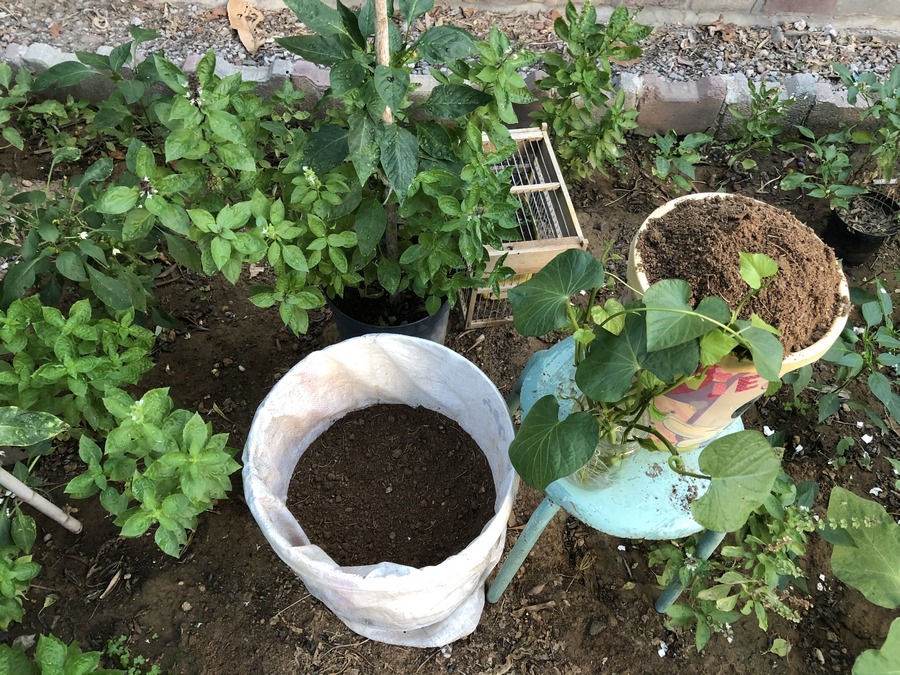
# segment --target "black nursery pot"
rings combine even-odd
[[[867,263],[877,252],[884,243],[900,231],[900,223],[893,221],[892,225],[883,231],[875,233],[861,231],[854,228],[843,219],[837,210],[832,209],[823,237],[824,241],[834,249],[837,257],[847,266],[858,266]],[[855,198],[868,200],[873,203],[888,217],[896,214],[900,207],[895,201],[884,195],[873,193],[868,193]]]
[[[418,320],[396,325],[382,325],[365,323],[349,315],[333,301],[328,299],[327,304],[333,315],[340,336],[342,340],[374,333],[387,333],[398,334],[425,339],[441,344],[445,344],[448,328],[450,307],[446,301],[435,314]]]

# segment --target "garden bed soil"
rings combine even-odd
[[[777,261],[779,268],[774,280],[744,305],[740,318],[749,320],[753,312],[780,332],[780,338],[786,354],[808,347],[822,337],[837,317],[845,315],[850,307],[839,291],[843,278],[833,251],[810,229],[789,212],[742,196],[714,197],[708,199],[683,201],[659,218],[654,218],[640,237],[638,245],[642,260],[642,269],[651,284],[664,279],[682,279],[688,282],[693,292],[690,302],[695,304],[705,297],[712,296],[724,298],[730,307],[737,307],[750,290],[740,273],[740,253],[763,253]]]
[[[495,491],[490,466],[477,444],[455,421],[427,408],[380,404],[347,414],[318,437],[300,457],[289,486],[287,505],[313,544],[320,546],[337,563],[344,566],[367,565],[387,561],[419,568],[437,564],[460,551],[476,538],[494,514]]]
[[[802,565],[808,579],[810,605],[797,626],[774,616],[763,633],[751,616],[735,625],[732,641],[719,634],[698,655],[691,630],[669,630],[652,606],[660,591],[646,560],[654,542],[622,540],[599,533],[561,511],[551,522],[497,604],[487,604],[477,630],[445,651],[384,645],[355,635],[308,593],[293,572],[273,553],[244,503],[238,473],[231,498],[203,516],[180,560],[161,554],[150,535],[124,540],[96,499],[76,501],[63,494],[63,484],[85,469],[72,448],[41,459],[36,469],[52,499],[84,521],[84,531],[76,536],[39,515],[34,559],[44,567],[25,598],[25,621],[10,627],[6,639],[51,632],[68,641],[77,638],[85,649],[103,649],[108,640],[123,636],[130,651],[174,674],[243,675],[249,673],[331,675],[551,675],[725,673],[735,675],[848,673],[860,652],[881,646],[896,613],[877,607],[833,578],[829,563],[831,546],[812,534]],[[180,320],[180,327],[160,333],[155,366],[141,387],[169,387],[177,406],[197,410],[220,432],[230,432],[230,446],[243,446],[254,412],[275,382],[306,354],[337,342],[337,331],[326,311],[312,312],[309,334],[296,338],[285,329],[274,308],[260,309],[249,302],[246,287],[260,280],[243,277],[239,286],[178,271],[156,283],[159,306]],[[794,403],[788,387],[776,396],[762,399],[743,415],[748,429],[770,428],[786,432],[784,469],[796,480],[818,480],[822,491],[813,511],[822,516],[831,486],[840,485],[880,503],[896,518],[900,518],[900,497],[887,456],[900,457],[897,429],[883,434],[864,417],[846,407],[824,423],[817,423],[810,398]],[[672,197],[671,186],[657,183],[638,159],[646,149],[632,145],[622,178],[569,185],[591,252],[600,255],[606,242],[615,241],[610,269],[623,278],[627,245],[648,213]],[[447,345],[481,368],[506,396],[531,355],[556,341],[520,337],[509,324],[467,331],[458,312],[452,313]],[[771,191],[784,161],[780,156],[749,175],[709,166],[698,171],[698,189],[738,191],[786,208],[821,232],[829,212],[823,203]],[[900,247],[895,239],[868,265],[846,271],[853,286],[900,266]],[[507,537],[507,553],[543,496],[521,485]],[[792,651],[784,658],[769,652],[776,637],[789,641]],[[855,443],[839,458],[834,449],[843,435]],[[826,378],[832,367],[818,364],[815,376]],[[888,274],[890,292],[897,294],[898,283]]]

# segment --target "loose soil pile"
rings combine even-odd
[[[843,278],[833,251],[823,243],[812,230],[787,211],[739,195],[682,202],[660,218],[653,219],[639,241],[644,271],[651,283],[664,279],[683,279],[691,285],[693,304],[708,296],[720,297],[735,308],[750,290],[740,275],[740,253],[764,253],[778,262],[779,268],[773,282],[745,304],[740,317],[748,320],[754,312],[781,333],[780,339],[787,353],[801,350],[822,337],[836,317],[847,313],[848,307],[838,291]]]
[[[325,550],[338,564],[346,566],[374,564],[386,561],[418,567],[432,566],[457,553],[476,538],[494,513],[495,491],[490,467],[475,441],[450,418],[426,408],[381,404],[350,413],[333,425],[311,444],[299,461],[289,487],[287,505],[312,542]]]

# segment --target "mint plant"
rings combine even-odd
[[[606,174],[609,167],[614,166],[623,155],[626,133],[637,127],[637,111],[625,109],[624,91],[615,89],[612,67],[613,62],[628,62],[640,57],[641,50],[637,43],[649,35],[653,27],[636,23],[625,6],[621,5],[614,10],[607,24],[598,23],[595,7],[586,1],[579,12],[570,0],[566,5],[565,16],[554,21],[554,32],[565,44],[565,54],[545,53],[540,56],[547,76],[537,81],[537,87],[549,94],[532,117],[541,122],[547,122],[553,130],[555,150],[567,171],[581,178],[588,178],[595,172]]]
[[[875,292],[870,292],[860,288],[851,288],[851,300],[860,310],[866,326],[845,328],[840,337],[822,359],[838,366],[834,384],[827,393],[820,396],[818,401],[819,423],[837,412],[842,404],[866,414],[870,421],[884,431],[888,429],[881,412],[864,401],[842,398],[852,383],[865,381],[868,390],[883,407],[883,411],[896,422],[900,422],[900,399],[895,384],[897,370],[900,366],[900,335],[894,325],[893,318],[894,307],[889,290],[881,279],[876,278],[870,282]]]
[[[0,359],[0,404],[57,415],[74,429],[80,427],[83,419],[92,429],[103,432],[112,429],[114,421],[101,402],[110,388],[134,385],[152,366],[149,355],[156,339],[151,332],[134,324],[134,310],[121,313],[117,319],[94,320],[89,300],[80,300],[70,307],[68,318],[55,308],[42,305],[37,295],[12,302],[7,312],[0,311],[0,347],[11,359]]]
[[[805,156],[801,156],[799,164],[805,168],[787,174],[780,182],[781,189],[786,190],[801,189],[808,196],[827,200],[831,208],[848,208],[850,199],[867,191],[863,188],[853,184],[854,169],[850,160],[850,132],[846,128],[818,138],[810,129],[798,124],[795,128],[803,138],[783,144],[779,147],[786,152],[804,151]],[[815,165],[812,171],[805,170],[806,161],[813,161]]]
[[[570,250],[560,254],[531,279],[509,291],[516,330],[526,336],[538,336],[564,328],[574,335],[574,409],[560,421],[560,400],[551,394],[539,399],[524,418],[509,451],[513,465],[524,481],[538,490],[580,469],[591,459],[600,440],[623,443],[633,439],[646,449],[657,450],[657,442],[670,451],[669,465],[675,472],[684,472],[683,460],[652,424],[654,399],[687,381],[735,350],[751,356],[761,377],[777,381],[784,351],[773,330],[755,315],[749,320],[736,318],[747,300],[760,290],[777,271],[777,263],[761,254],[741,254],[741,273],[749,288],[746,298],[732,311],[721,298],[704,298],[693,308],[687,303],[692,291],[682,280],[663,280],[652,285],[640,300],[623,305],[613,299],[596,306],[595,298],[607,279],[603,264],[584,251]],[[765,499],[778,473],[779,459],[760,433],[750,431],[727,435],[707,445],[700,457],[700,468],[711,481],[709,491],[691,506],[695,519],[714,531],[732,531],[742,526],[750,512]],[[577,306],[569,299],[581,291],[587,292],[587,304]],[[751,473],[740,473],[752,465],[756,468]]]
[[[231,487],[230,475],[240,468],[233,457],[237,450],[227,447],[227,434],[212,434],[212,424],[203,421],[199,414],[175,408],[167,389],[152,389],[137,401],[122,390],[109,390],[102,401],[118,425],[110,431],[102,449],[86,435],[80,438],[79,456],[87,465],[87,470],[70,481],[64,491],[79,499],[98,494],[105,509],[115,516],[115,524],[121,526],[121,536],[137,538],[156,525],[155,540],[162,551],[177,558],[188,541],[188,531],[196,529],[198,516],[212,507],[216,500],[225,498]]]
[[[663,180],[672,180],[682,191],[691,192],[695,190],[691,182],[695,179],[695,166],[701,161],[702,157],[698,151],[714,140],[709,135],[702,133],[693,133],[689,134],[679,141],[674,131],[670,130],[663,136],[656,134],[648,141],[657,147],[652,170],[653,175]]]
[[[792,98],[780,99],[781,87],[770,87],[764,82],[757,83],[751,80],[747,82],[750,92],[749,110],[746,114],[736,107],[729,108],[729,112],[737,121],[736,129],[738,137],[725,145],[730,154],[726,164],[732,168],[740,159],[740,166],[745,170],[751,170],[757,167],[756,159],[746,156],[752,153],[766,153],[774,147],[775,139],[785,132],[784,118],[796,101]]]
[[[657,576],[657,581],[663,588],[678,578],[688,593],[687,598],[666,608],[666,626],[671,629],[695,627],[695,648],[700,652],[715,633],[731,636],[731,625],[744,616],[754,616],[761,630],[767,630],[770,612],[795,623],[801,620],[801,611],[810,605],[808,601],[788,590],[796,587],[806,592],[805,575],[799,563],[805,553],[809,534],[819,529],[810,510],[818,493],[817,484],[809,482],[797,484],[783,472],[774,484],[771,495],[753,511],[745,524],[727,538],[721,549],[707,561],[695,556],[698,534],[682,542],[657,545],[651,552],[648,563],[652,566],[662,565],[663,569]]]

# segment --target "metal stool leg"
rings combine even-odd
[[[707,530],[701,536],[698,542],[696,557],[702,560],[708,559],[725,537],[725,533],[716,532]],[[655,604],[655,609],[660,613],[664,613],[667,608],[676,601],[683,591],[684,587],[679,578],[675,578],[668,586],[659,597]]]
[[[534,512],[511,550],[488,591],[487,598],[491,603],[496,603],[507,587],[544,530],[550,521],[560,508],[560,506],[551,501],[549,497],[545,498]]]

